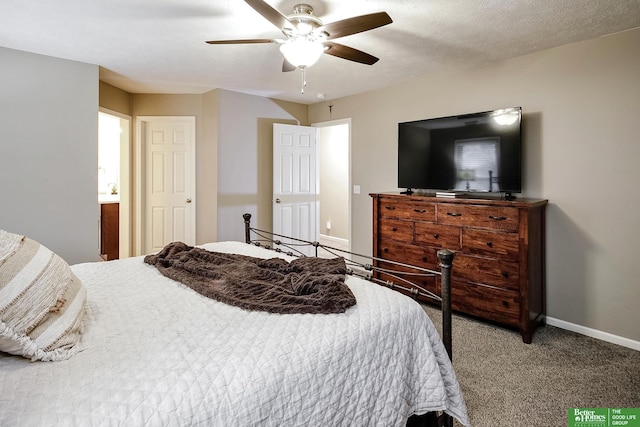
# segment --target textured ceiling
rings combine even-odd
[[[101,80],[132,93],[200,93],[219,88],[309,104],[320,101],[320,94],[331,99],[375,89],[420,75],[444,72],[517,56],[557,46],[640,27],[640,0],[307,0],[317,15],[326,23],[373,12],[386,11],[395,22],[384,27],[342,38],[336,41],[379,57],[380,61],[371,67],[326,55],[307,71],[307,87],[301,95],[301,71],[285,73],[281,71],[283,58],[276,44],[228,45],[207,45],[205,39],[282,38],[282,33],[242,0],[1,0],[0,5],[0,46],[99,65]],[[266,0],[271,5],[286,16],[300,0]]]

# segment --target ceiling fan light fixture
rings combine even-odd
[[[280,50],[288,62],[299,68],[306,68],[311,66],[316,63],[324,51],[324,47],[322,43],[302,37],[294,38],[288,40],[280,46]]]

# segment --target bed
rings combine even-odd
[[[79,264],[69,268],[87,290],[81,337],[70,357],[48,363],[0,352],[0,424],[16,426],[62,425],[151,426],[305,426],[309,425],[354,426],[362,425],[403,426],[420,414],[440,412],[469,425],[465,403],[446,350],[432,322],[418,303],[386,287],[378,286],[353,275],[347,275],[345,282],[358,303],[339,314],[278,314],[247,310],[210,299],[167,277],[139,256],[115,261]],[[208,251],[268,259],[275,255],[271,250],[242,242],[218,242],[201,246]],[[294,257],[280,252],[278,257],[291,261]]]

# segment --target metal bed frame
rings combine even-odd
[[[308,256],[302,249],[306,247],[313,247],[315,257],[319,257],[320,251],[327,255],[344,258],[347,269],[347,274],[357,276],[374,283],[398,290],[415,298],[419,296],[430,299],[440,304],[442,315],[442,331],[441,338],[450,359],[452,360],[452,323],[451,294],[451,270],[454,257],[454,253],[446,248],[437,252],[439,263],[440,271],[431,270],[421,267],[355,253],[325,245],[320,243],[294,238],[255,228],[250,226],[251,214],[245,213],[243,217],[245,225],[245,242],[291,256],[300,257]],[[453,418],[443,412],[442,414],[430,413],[420,416],[415,415],[410,418],[407,426],[415,427],[420,426],[453,426]],[[417,280],[440,275],[441,295],[437,295],[423,287]],[[377,265],[381,262],[393,265],[399,269],[382,268]],[[386,280],[380,277],[391,278]]]

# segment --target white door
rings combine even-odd
[[[144,185],[143,218],[144,240],[143,254],[157,252],[170,242],[180,241],[190,245],[195,245],[195,117],[146,117],[143,123],[144,147]]]
[[[278,124],[274,124],[273,133],[273,232],[279,234],[309,241],[318,241],[318,212],[319,208],[318,193],[316,139],[317,128]],[[308,255],[315,255],[315,248],[307,248],[302,252]]]

